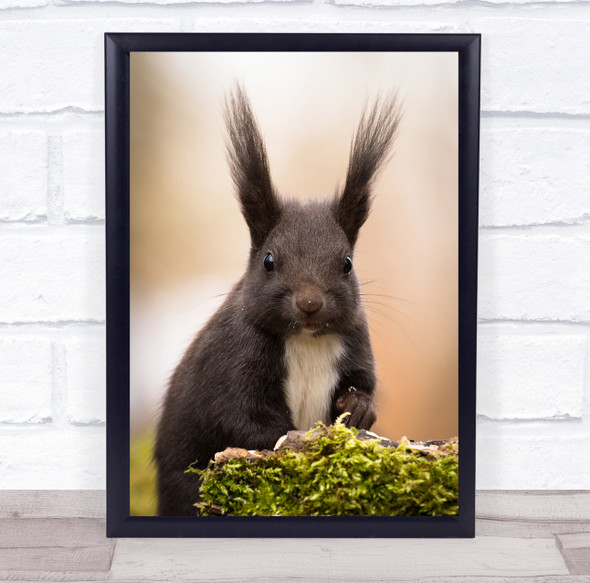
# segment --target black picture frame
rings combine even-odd
[[[479,115],[480,111],[480,35],[476,34],[213,34],[105,33],[106,222],[107,342],[107,537],[473,537],[475,525],[476,316],[477,294]],[[459,215],[458,219],[459,275],[458,289],[459,297],[459,434],[461,446],[459,470],[459,513],[455,517],[151,517],[129,516],[129,425],[130,413],[129,390],[129,325],[130,261],[130,53],[135,51],[417,51],[452,51],[458,54],[459,82]]]

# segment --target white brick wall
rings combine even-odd
[[[8,323],[31,322],[104,321],[104,238],[103,229],[90,226],[73,226],[67,227],[38,227],[13,230],[5,229],[8,233],[0,237],[0,281],[5,282],[0,288],[0,322]]]
[[[3,74],[0,78],[0,111],[9,113],[22,112],[50,112],[70,108],[99,111],[103,108],[104,79],[102,34],[106,31],[115,32],[133,32],[146,31],[163,32],[178,30],[180,22],[168,19],[124,18],[119,19],[85,18],[82,10],[68,12],[82,18],[64,19],[55,19],[55,12],[48,13],[48,19],[22,19],[22,12],[17,12],[19,19],[11,20],[6,17],[0,23],[0,51],[3,61]]]
[[[0,160],[15,159],[10,172],[0,173],[0,191],[2,198],[2,203],[0,207],[0,220],[9,221],[33,221],[41,219],[47,215],[47,178],[48,156],[48,136],[42,132],[8,132],[0,134]]]
[[[105,218],[104,192],[104,133],[100,131],[92,131],[80,132],[76,131],[64,134],[62,144],[63,150],[63,199],[65,218],[80,221]]]
[[[38,338],[8,338],[0,340],[0,367],[3,387],[0,393],[0,420],[5,423],[47,423],[52,421],[52,409],[51,404],[53,369],[52,345],[50,340]]]
[[[589,292],[590,288],[590,237],[576,234],[565,236],[555,232],[566,227],[558,228],[551,234],[533,234],[530,230],[511,234],[483,232],[480,238],[480,278],[479,315],[484,320],[566,321],[577,322],[590,322]]]
[[[67,343],[65,351],[65,360],[67,399],[67,417],[69,422],[82,425],[103,423],[106,421],[105,400],[105,391],[106,357],[104,336],[90,339],[84,338],[75,338]]]
[[[502,420],[568,418],[581,418],[583,413],[585,374],[585,359],[587,348],[587,338],[583,333],[533,335],[525,330],[511,330],[483,329],[479,339],[480,361],[478,371],[478,412],[487,418]]]
[[[590,72],[590,15],[587,2],[534,1],[452,2],[437,0],[359,0],[203,2],[187,0],[122,0],[108,1],[0,0],[0,364],[2,372],[0,404],[0,488],[100,488],[104,486],[104,214],[102,161],[103,88],[102,35],[103,31],[140,31],[483,32],[480,313],[478,409],[478,488],[590,488],[590,465],[564,453],[590,437]]]
[[[498,127],[493,118],[485,125],[481,138],[481,191],[480,224],[484,226],[515,226],[583,223],[590,215],[590,197],[582,194],[590,192],[590,176],[588,156],[590,149],[590,132],[586,128],[568,127],[551,127],[548,123],[541,127],[524,127],[516,120]]]

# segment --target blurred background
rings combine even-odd
[[[225,158],[224,95],[239,81],[245,86],[266,142],[273,181],[281,195],[305,199],[332,196],[345,177],[351,140],[365,103],[383,92],[398,91],[405,108],[393,157],[377,179],[372,213],[361,232],[355,252],[355,268],[362,286],[378,373],[376,433],[395,440],[403,435],[415,440],[446,439],[458,434],[458,254],[457,243],[458,183],[458,82],[456,53],[131,53],[131,330],[131,365],[132,515],[153,512],[153,470],[150,466],[150,444],[167,382],[188,344],[242,274],[247,260],[250,238],[236,201]]]

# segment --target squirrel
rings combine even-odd
[[[242,213],[249,229],[251,244],[246,271],[216,312],[191,343],[171,377],[158,426],[154,454],[157,470],[158,514],[166,516],[197,515],[199,481],[195,474],[185,473],[189,466],[205,468],[215,453],[229,447],[271,449],[279,437],[294,429],[310,429],[318,420],[328,424],[347,411],[346,425],[369,430],[377,418],[373,397],[376,378],[367,322],[353,265],[354,248],[360,229],[370,213],[373,180],[388,158],[396,136],[401,116],[396,95],[380,98],[364,110],[352,142],[344,187],[334,198],[304,202],[280,199],[272,182],[266,148],[247,96],[241,85],[236,87],[226,97],[225,118],[228,134],[228,161]]]

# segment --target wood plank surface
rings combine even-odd
[[[68,571],[33,571],[14,570],[0,570],[0,583],[16,581],[22,583],[43,581],[80,583],[88,581],[97,582],[108,582],[108,573],[100,572],[92,572],[86,571],[82,572]]]
[[[438,576],[453,576],[474,577],[479,575],[511,577],[531,577],[545,575],[565,575],[570,574],[553,540],[516,539],[505,537],[481,537],[477,539],[408,539],[404,540],[366,539],[333,540],[329,539],[119,539],[110,572],[112,580],[126,580],[137,578],[147,581],[173,580],[178,581],[213,581],[218,577],[232,581],[284,581],[301,580],[334,582],[351,581],[401,581]]]
[[[587,533],[568,534],[563,534],[556,536],[557,540],[558,546],[563,556],[570,573],[578,575],[587,575],[590,582],[590,525]]]
[[[590,528],[590,523],[586,521],[547,521],[528,519],[526,520],[492,519],[481,518],[476,520],[476,536],[504,536],[520,538],[551,538],[561,533],[586,533]]]
[[[509,577],[489,577],[485,576],[471,577],[436,577],[432,578],[428,577],[412,580],[416,583],[589,583],[589,578],[584,576],[564,575],[549,575],[547,576],[542,576],[528,577],[525,579]]]
[[[550,538],[561,533],[583,533],[589,531],[590,519],[590,491],[478,491],[476,497],[476,536],[503,536],[529,538]]]
[[[423,577],[407,579],[397,579],[394,583],[589,583],[588,576],[564,575],[553,576],[549,576],[527,577],[528,578],[474,576],[466,577]],[[64,574],[67,578],[56,578],[55,574],[50,572],[44,578],[32,579],[24,579],[20,576],[7,579],[0,578],[0,583],[7,581],[18,581],[22,583],[44,581],[62,581],[73,582],[93,581],[93,583],[112,583],[111,579],[100,578],[96,579],[86,579],[86,574],[80,574],[80,578],[70,578],[71,573]],[[287,579],[283,579],[279,576],[273,580],[277,583],[322,583],[321,581],[310,578],[295,577]],[[229,580],[223,577],[222,571],[217,578],[205,583],[240,583],[240,580],[233,579]],[[130,579],[128,580],[118,580],[117,583],[144,583],[139,579]],[[385,576],[384,578],[368,583],[386,583],[391,580]],[[149,583],[169,583],[170,580],[156,582],[152,581]],[[362,583],[356,581],[347,583]]]
[[[0,571],[20,570],[25,571],[53,571],[108,572],[111,562],[110,552],[103,545],[85,544],[81,540],[76,545],[68,548],[61,546],[46,546],[41,549],[26,547],[5,549],[0,549]]]
[[[0,548],[8,548],[28,546],[37,548],[46,546],[51,547],[59,546],[66,547],[74,546],[78,543],[91,544],[103,544],[109,540],[105,538],[105,519],[73,518],[28,518],[26,519],[0,519]]]
[[[101,490],[3,490],[0,493],[0,518],[49,518],[53,517],[60,518],[74,517],[79,518],[104,518],[106,514],[106,492]]]
[[[476,516],[480,518],[490,518],[498,520],[505,518],[510,520],[529,519],[539,522],[554,521],[563,522],[571,520],[577,522],[590,521],[590,491],[478,491],[476,497]]]
[[[344,581],[358,583],[383,582],[438,583],[590,583],[590,492],[481,491],[477,495],[476,539],[118,539],[105,539],[105,491],[0,491],[0,581],[115,581],[123,583],[186,581],[248,583],[253,582],[294,583],[306,581],[314,583]]]
[[[0,579],[9,579],[10,572],[19,571],[29,574],[40,572],[70,572],[93,573],[104,578],[109,571],[116,541],[105,537],[105,520],[94,518],[73,518],[32,518],[0,519]]]
[[[575,534],[564,534],[557,536],[563,548],[568,549],[579,549],[581,548],[590,549],[590,529],[588,532]]]

